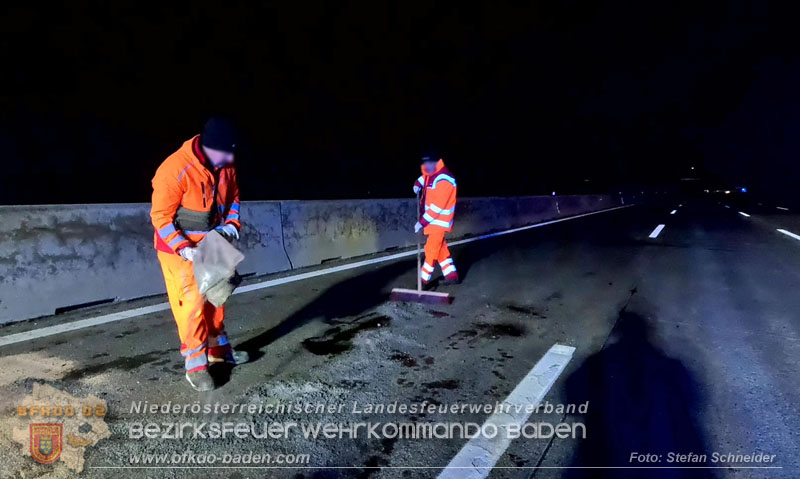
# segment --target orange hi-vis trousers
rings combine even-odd
[[[158,251],[157,253],[165,280],[169,301],[178,330],[181,346],[180,350],[185,359],[186,371],[198,371],[208,367],[208,355],[223,358],[230,353],[230,346],[224,330],[224,307],[217,308],[204,300],[194,279],[192,263],[183,259],[180,255]]]
[[[420,275],[423,282],[427,283],[431,279],[436,263],[438,262],[446,279],[450,280],[459,278],[445,239],[445,229],[435,228],[427,236],[427,240],[425,246],[425,260],[421,268]]]

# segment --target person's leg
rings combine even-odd
[[[443,239],[441,248],[439,252],[438,261],[442,270],[445,280],[449,282],[458,282],[459,278],[456,268],[445,240]]]
[[[204,307],[204,315],[209,332],[208,341],[208,359],[209,363],[225,362],[236,365],[245,363],[249,361],[249,356],[247,352],[241,351],[235,351],[230,344],[224,328],[224,306],[216,307],[207,301]]]
[[[225,356],[229,353],[231,347],[224,329],[224,306],[216,307],[208,301],[204,305],[204,317],[209,332],[208,339],[208,350],[209,362],[215,362],[222,361]]]
[[[161,252],[157,252],[166,284],[169,301],[178,330],[181,346],[180,350],[185,359],[185,368],[188,373],[193,373],[207,369],[207,348],[208,330],[204,315],[204,299],[200,294],[193,275],[192,263],[184,260],[180,256]]]
[[[437,228],[431,230],[428,234],[427,240],[425,246],[425,260],[421,268],[420,275],[423,283],[428,283],[430,280],[434,270],[435,265],[438,260],[444,237],[444,231]]]

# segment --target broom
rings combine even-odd
[[[417,232],[416,236],[417,244],[417,290],[399,288],[395,288],[391,290],[390,300],[400,302],[415,302],[429,304],[450,304],[452,300],[448,293],[432,292],[422,290],[421,279],[421,247],[420,236]],[[419,198],[419,193],[417,193],[417,205],[420,205]]]

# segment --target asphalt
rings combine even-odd
[[[398,403],[405,404],[491,404],[504,400],[554,343],[575,347],[575,355],[545,398],[550,404],[589,404],[586,414],[536,413],[529,421],[584,423],[587,438],[513,439],[488,476],[492,478],[635,477],[793,478],[800,476],[798,358],[800,331],[800,242],[776,231],[779,227],[800,234],[800,215],[745,199],[724,197],[673,198],[453,247],[463,284],[437,287],[456,297],[449,307],[388,302],[392,287],[414,287],[415,259],[388,262],[237,295],[227,305],[227,330],[237,348],[249,351],[255,361],[235,368],[213,367],[219,388],[210,393],[195,394],[184,381],[175,325],[166,311],[0,348],[2,412],[0,420],[0,461],[8,477],[73,477],[63,464],[41,465],[22,455],[9,434],[17,405],[36,382],[50,384],[75,396],[96,395],[108,401],[111,436],[86,450],[83,477],[137,477],[434,478],[462,448],[466,439],[302,439],[133,440],[127,436],[134,421],[186,421],[187,415],[131,415],[131,403],[308,403],[345,404],[343,412],[315,414],[207,415],[204,420],[327,422],[485,422],[488,413],[418,414],[351,412],[352,404]],[[131,454],[181,452],[187,449],[219,453],[256,452],[310,454],[310,467],[277,469],[101,469],[106,466],[128,466]],[[744,463],[666,464],[668,454],[774,454],[774,469],[746,469]],[[2,328],[1,335],[86,317],[125,307],[114,305]],[[661,463],[631,463],[631,452],[663,456]],[[659,223],[666,226],[657,238],[647,237]],[[675,466],[718,466],[714,469],[679,469]],[[630,466],[669,467],[661,469],[634,469]]]

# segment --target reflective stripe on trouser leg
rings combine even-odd
[[[457,271],[452,259],[453,258],[448,258],[440,263],[442,269],[442,273],[446,276],[451,275]]]
[[[179,337],[181,341],[181,351],[184,356],[187,370],[197,370],[207,367],[207,344],[209,328],[205,316],[205,302],[197,287],[193,273],[192,263],[184,260],[178,255],[158,251],[158,257],[162,267],[170,305],[178,330]],[[221,324],[221,318],[216,320]]]
[[[424,265],[421,274],[421,276],[424,281],[430,281],[433,272],[433,268],[439,259],[440,254],[444,241],[444,231],[438,228],[434,228],[428,233],[425,248],[425,265],[430,267],[425,275],[426,269]]]
[[[458,277],[455,265],[449,251],[449,249],[445,240],[443,240],[442,245],[440,249],[439,256],[438,260],[443,274],[447,280],[454,280],[458,278]]]
[[[188,371],[198,370],[207,367],[208,363],[206,351],[207,350],[206,343],[196,348],[189,350],[182,344],[181,353],[185,359],[185,369]]]
[[[426,262],[422,264],[422,265],[420,273],[420,277],[421,277],[423,281],[429,281],[431,278],[432,274],[434,270],[434,266]]]

